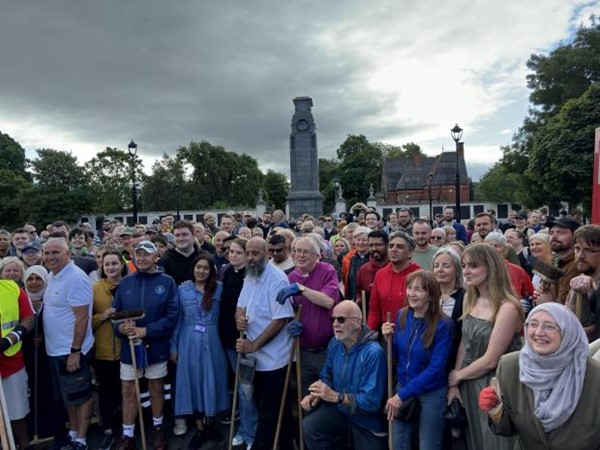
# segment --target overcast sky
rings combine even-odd
[[[593,12],[600,12],[600,0],[470,0],[286,1],[180,0],[26,1],[0,0],[0,130],[16,139],[33,158],[38,147],[69,150],[84,162],[106,147],[124,148],[134,138],[148,171],[153,161],[165,152],[173,155],[179,146],[202,140],[257,158],[261,170],[273,169],[289,174],[289,138],[294,96],[312,96],[320,157],[331,158],[348,134],[364,134],[370,140],[399,145],[413,141],[431,155],[455,148],[449,132],[456,122],[464,129],[465,152],[471,177],[477,180],[501,155],[499,147],[507,144],[527,113],[526,62],[532,53],[546,53],[571,35]]]

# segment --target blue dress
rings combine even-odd
[[[206,311],[202,305],[203,294],[197,290],[193,282],[189,281],[179,285],[180,312],[179,319],[173,337],[170,350],[178,354],[176,377],[175,415],[188,415],[198,411],[208,417],[212,417],[230,408],[228,390],[227,360],[218,335],[218,321],[221,304],[222,285],[218,282],[213,298],[211,311]]]

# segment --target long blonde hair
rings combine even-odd
[[[462,256],[461,260],[463,267],[468,264],[474,267],[485,266],[488,272],[487,277],[487,290],[490,301],[492,305],[492,321],[494,322],[501,305],[506,302],[510,302],[514,304],[519,312],[521,320],[524,321],[524,316],[522,307],[519,301],[515,296],[509,276],[507,268],[498,252],[492,246],[482,243],[469,245]],[[464,302],[464,307],[462,319],[468,315],[474,308],[481,295],[480,291],[477,287],[471,286],[467,286]]]

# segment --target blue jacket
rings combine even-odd
[[[118,311],[123,311],[140,309],[144,310],[145,318],[136,321],[136,327],[146,327],[147,334],[144,340],[146,347],[149,364],[165,361],[169,358],[169,352],[170,348],[169,341],[178,320],[179,312],[179,305],[178,292],[173,278],[160,271],[149,273],[137,271],[127,276],[120,282],[119,287],[113,301],[114,308]],[[118,326],[115,324],[115,333],[121,340],[121,361],[126,364],[132,364],[128,337],[118,332]]]
[[[434,339],[430,348],[425,349],[422,338],[426,327],[425,320],[414,317],[412,308],[402,308],[398,313],[393,338],[393,356],[398,361],[397,368],[397,379],[398,387],[397,392],[401,400],[405,401],[416,396],[441,389],[447,386],[447,362],[452,350],[452,340],[454,324],[451,318],[445,317],[438,322]],[[403,313],[408,313],[404,329],[400,329],[400,319]]]
[[[374,432],[385,432],[388,427],[382,412],[384,403],[386,399],[386,386],[387,374],[386,357],[383,349],[377,341],[378,334],[363,326],[357,343],[347,351],[343,343],[334,337],[329,341],[326,360],[320,375],[321,380],[337,392],[346,393],[350,402],[349,406],[338,404],[337,408],[343,413],[356,425]]]
[[[467,240],[467,235],[466,228],[460,223],[453,219],[452,223],[452,227],[455,229],[456,233],[456,239],[463,242],[466,246],[469,242]],[[445,222],[440,226],[441,227],[445,226]]]

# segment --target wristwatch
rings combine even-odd
[[[340,392],[339,394],[338,392],[338,398],[337,396],[338,403],[342,403],[344,400],[345,395],[344,394]]]
[[[79,353],[81,352],[81,348],[73,348],[73,346],[70,350],[71,355],[72,354],[75,353]]]

